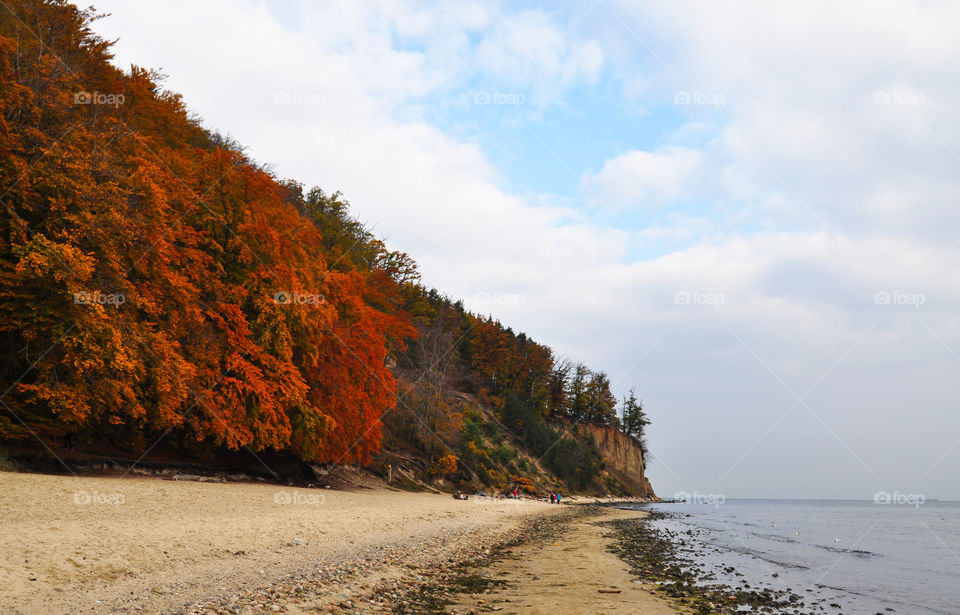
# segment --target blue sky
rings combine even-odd
[[[355,212],[393,245],[417,258],[427,282],[572,357],[611,374],[619,394],[636,385],[652,417],[650,478],[660,494],[697,491],[735,497],[870,497],[879,490],[960,499],[960,414],[956,413],[960,367],[960,291],[953,274],[960,265],[960,123],[957,119],[960,6],[884,2],[596,2],[592,3],[212,1],[156,3],[107,0],[97,7],[113,14],[95,26],[116,44],[116,63],[159,67],[207,125],[232,135],[279,175],[345,193]]]

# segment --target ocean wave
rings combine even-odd
[[[882,554],[864,550],[824,545],[815,545],[816,547],[837,553],[844,553],[853,555],[857,557],[867,558],[872,557],[882,557]]]
[[[746,555],[777,565],[789,568],[808,570],[808,566],[786,561],[776,559],[761,551],[745,547],[729,547],[728,545],[727,549],[741,554]]]
[[[790,543],[798,543],[798,541],[794,539],[787,537],[779,535],[771,534],[763,534],[755,532],[751,532],[751,535],[768,540],[777,542]]]

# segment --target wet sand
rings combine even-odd
[[[505,586],[479,594],[457,596],[456,603],[448,609],[453,613],[469,613],[473,611],[497,610],[503,613],[556,615],[560,613],[640,613],[652,615],[675,615],[678,611],[674,605],[653,593],[650,587],[635,582],[627,564],[607,549],[614,539],[607,536],[612,530],[597,524],[602,521],[643,517],[646,513],[606,508],[601,514],[575,520],[557,537],[521,545],[507,551],[504,556],[481,573],[485,576],[506,582]]]

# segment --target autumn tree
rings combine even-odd
[[[453,393],[458,389],[464,370],[457,347],[463,340],[462,323],[457,312],[447,303],[439,302],[429,319],[422,315],[419,324],[419,335],[402,358],[397,370],[401,376],[401,387],[396,409],[389,414],[387,421],[393,436],[422,450],[436,450],[442,452],[447,442],[451,441],[462,426],[461,401],[454,399]]]
[[[416,332],[400,306],[400,284],[411,279],[410,261],[367,236],[353,259],[325,238],[308,201],[260,166],[253,164],[236,145],[201,128],[177,96],[161,90],[157,73],[134,67],[126,74],[110,65],[109,45],[89,30],[94,15],[59,0],[19,2],[0,14],[0,164],[4,205],[0,213],[0,344],[0,384],[7,393],[0,426],[0,437],[54,439],[70,434],[142,450],[159,439],[187,448],[194,443],[237,449],[288,451],[314,461],[366,462],[379,448],[381,416],[394,405],[395,379],[386,364]],[[351,233],[350,222],[341,216],[336,223]]]

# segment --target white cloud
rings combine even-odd
[[[675,201],[690,194],[695,175],[703,157],[700,151],[684,147],[666,146],[652,152],[635,150],[607,161],[599,172],[593,174],[587,173],[582,177],[580,187],[586,201],[590,206],[613,208],[633,206],[648,207],[657,207],[668,201]]]
[[[689,259],[710,244],[709,257],[695,260],[706,290],[717,280],[738,280],[720,317],[709,322],[709,312],[689,317],[698,337],[686,346],[687,372],[702,378],[707,365],[696,365],[697,358],[723,347],[716,369],[735,364],[742,371],[726,375],[739,385],[739,399],[720,400],[725,388],[716,381],[702,388],[714,398],[708,406],[689,395],[675,406],[653,433],[671,442],[683,437],[689,420],[706,420],[705,430],[722,436],[702,443],[705,453],[664,451],[682,480],[719,481],[701,470],[705,458],[743,452],[777,416],[775,400],[758,391],[783,389],[768,367],[799,393],[866,331],[870,332],[810,395],[823,423],[803,408],[785,433],[778,426],[729,478],[745,492],[747,476],[761,492],[777,493],[778,478],[757,469],[788,453],[799,460],[779,494],[817,491],[817,473],[842,469],[847,494],[875,478],[847,449],[847,445],[884,479],[919,485],[925,469],[960,435],[960,425],[950,409],[957,401],[949,378],[960,365],[955,312],[960,303],[947,272],[957,266],[960,182],[955,173],[960,151],[960,126],[952,108],[960,97],[960,83],[953,79],[960,42],[953,34],[960,23],[960,5],[941,6],[937,11],[904,3],[784,4],[674,2],[655,4],[617,2],[610,5],[631,30],[619,32],[624,41],[642,39],[651,70],[643,79],[623,80],[626,94],[669,103],[678,90],[724,95],[722,107],[689,105],[678,109],[698,125],[720,124],[712,140],[708,138],[697,174],[704,218],[714,222],[721,240],[693,246],[664,260]],[[874,306],[870,299],[876,290],[926,297],[923,307]],[[938,465],[939,480],[922,488],[948,489],[945,478],[959,466],[956,451]],[[735,229],[751,229],[754,252],[744,261],[741,242],[728,236]],[[749,426],[745,437],[713,417],[719,412],[726,420]],[[899,446],[900,467],[885,460],[884,447]],[[666,471],[655,471],[667,484],[679,480]],[[740,334],[750,351],[728,334],[727,326]],[[790,438],[805,442],[806,456],[791,445]],[[678,391],[665,388],[661,395],[679,401]],[[900,425],[905,437],[897,437],[886,425]],[[904,413],[917,413],[913,422],[900,421]]]
[[[661,61],[651,61],[643,95],[667,102],[680,90],[722,94],[726,103],[717,110],[708,105],[677,107],[700,122],[707,117],[724,123],[708,150],[713,166],[733,166],[752,188],[766,193],[787,192],[802,198],[824,222],[844,233],[858,234],[870,229],[902,230],[905,223],[923,235],[945,242],[944,217],[930,214],[955,209],[950,198],[922,203],[927,224],[921,229],[907,216],[884,217],[874,210],[874,188],[881,182],[885,191],[899,185],[956,182],[954,170],[960,149],[960,124],[949,102],[960,98],[960,85],[951,76],[960,45],[953,33],[960,20],[960,5],[944,5],[934,13],[918,5],[890,2],[832,5],[822,3],[768,4],[760,7],[750,2],[725,3],[722,7],[695,2],[660,3],[656,5],[616,2],[610,6],[632,31],[619,33],[627,41],[639,37]],[[723,183],[716,186],[719,199],[727,195]]]
[[[565,36],[559,26],[540,13],[525,13],[515,21],[487,8],[477,9],[473,18],[463,20],[458,12],[391,9],[361,11],[351,3],[309,9],[292,21],[296,27],[280,23],[259,3],[210,2],[200,5],[172,2],[160,9],[148,3],[100,3],[114,15],[97,26],[110,37],[121,37],[116,50],[120,61],[163,66],[171,76],[169,87],[184,93],[187,101],[214,127],[228,132],[246,146],[257,160],[271,162],[280,174],[329,189],[342,189],[360,218],[368,221],[395,246],[408,251],[420,262],[426,282],[467,300],[479,292],[493,293],[512,286],[523,286],[528,294],[553,292],[573,270],[584,277],[597,264],[614,262],[625,253],[626,232],[588,224],[568,208],[546,205],[506,193],[499,187],[497,174],[476,143],[451,138],[410,110],[412,101],[450,87],[461,67],[499,79],[511,78],[511,67],[523,67],[541,92],[559,92],[581,79],[593,79],[602,60],[595,43]],[[444,46],[431,38],[441,30],[444,41],[465,41],[474,28],[483,29],[476,49]],[[397,50],[393,23],[408,37],[426,37],[406,50]],[[216,21],[224,36],[209,38],[209,24]],[[191,41],[190,45],[169,45],[173,39]],[[509,55],[522,52],[522,63]],[[524,40],[536,42],[525,52]]]
[[[477,67],[507,86],[523,90],[530,89],[534,92],[534,102],[545,106],[557,102],[551,99],[560,94],[565,87],[580,81],[592,82],[597,79],[604,62],[602,47],[595,41],[571,39],[570,34],[540,11],[528,11],[506,17],[502,15],[479,43],[475,51]]]

